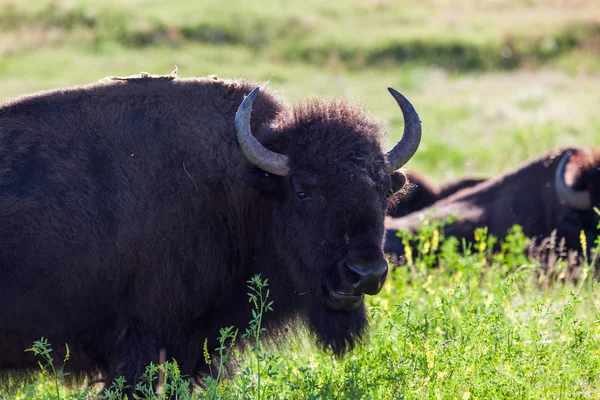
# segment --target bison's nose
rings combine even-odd
[[[374,295],[380,292],[387,276],[388,268],[387,262],[383,259],[373,262],[365,263],[351,262],[347,262],[347,268],[352,272],[356,279],[352,284],[356,294],[363,294]]]

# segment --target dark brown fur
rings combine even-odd
[[[37,368],[34,356],[23,351],[43,335],[55,346],[55,360],[61,359],[67,342],[72,350],[66,372],[90,376],[101,372],[107,381],[123,374],[132,386],[149,362],[157,362],[160,347],[180,363],[182,374],[193,377],[208,371],[202,356],[203,341],[209,339],[208,350],[216,349],[219,328],[234,325],[243,330],[251,318],[246,283],[254,273],[269,279],[274,308],[265,322],[276,327],[298,318],[307,323],[323,347],[342,355],[363,337],[368,325],[364,305],[353,311],[324,310],[322,284],[326,278],[338,283],[345,279],[337,264],[350,252],[360,252],[367,258],[383,257],[384,215],[391,186],[389,176],[384,173],[383,126],[353,106],[342,102],[324,103],[315,101],[292,108],[268,91],[261,91],[253,107],[252,130],[265,146],[289,155],[291,174],[310,174],[317,180],[311,204],[297,203],[288,178],[268,175],[246,162],[236,142],[233,124],[235,111],[254,83],[209,79],[142,78],[104,81],[83,87],[56,90],[17,98],[0,106],[0,359],[0,371]]]
[[[593,210],[581,211],[571,209],[561,204],[555,193],[554,182],[555,172],[562,155],[569,150],[573,153],[567,166],[565,180],[575,190],[590,190],[593,205],[600,206],[600,149],[590,152],[578,149],[561,149],[523,165],[511,172],[473,187],[462,190],[437,202],[428,208],[401,218],[386,220],[386,251],[395,254],[403,254],[403,247],[401,241],[395,234],[399,229],[414,232],[424,217],[429,215],[433,220],[442,220],[451,215],[456,215],[458,220],[444,229],[445,235],[472,241],[474,229],[487,226],[490,234],[502,238],[515,223],[521,225],[525,235],[541,239],[550,236],[555,229],[558,240],[564,239],[567,249],[580,251],[581,247],[579,238],[581,229],[585,232],[588,240],[587,248],[591,249],[594,239],[599,235],[596,227],[599,220],[598,216]]]

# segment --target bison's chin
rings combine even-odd
[[[363,342],[368,329],[368,320],[364,303],[361,303],[360,306],[351,311],[336,311],[326,308],[322,303],[312,308],[307,316],[307,320],[310,330],[315,336],[317,344],[325,350],[330,350],[337,356],[341,356]]]

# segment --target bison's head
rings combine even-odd
[[[382,250],[383,224],[389,197],[393,194],[390,175],[408,161],[417,150],[421,136],[420,119],[410,102],[394,89],[389,89],[404,114],[405,130],[402,138],[387,155],[381,148],[384,130],[381,124],[368,117],[355,107],[342,102],[324,103],[314,102],[294,108],[292,112],[269,128],[268,134],[260,136],[263,144],[250,131],[250,115],[253,102],[258,92],[256,87],[240,105],[235,120],[235,128],[240,146],[245,156],[256,168],[242,172],[238,178],[245,185],[272,199],[272,244],[282,267],[287,269],[293,306],[304,316],[321,344],[339,354],[352,347],[367,327],[363,296],[379,294],[389,270]]]
[[[556,170],[555,181],[555,187],[559,202],[567,207],[562,216],[558,234],[566,239],[569,248],[579,248],[580,233],[583,229],[586,235],[588,250],[592,248],[594,242],[599,233],[597,227],[600,220],[600,216],[594,211],[594,207],[600,208],[600,149],[593,152],[577,151],[573,153],[569,151],[562,156]]]

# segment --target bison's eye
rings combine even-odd
[[[292,188],[298,200],[302,200],[303,201],[307,200],[311,200],[313,186],[309,184],[299,182],[297,179],[292,179]]]
[[[306,199],[310,197],[305,193],[307,192],[299,191],[296,193],[297,198],[301,200],[305,200]]]
[[[311,200],[312,193],[311,192],[310,187],[304,185],[296,184],[294,188],[296,196],[299,200]]]

